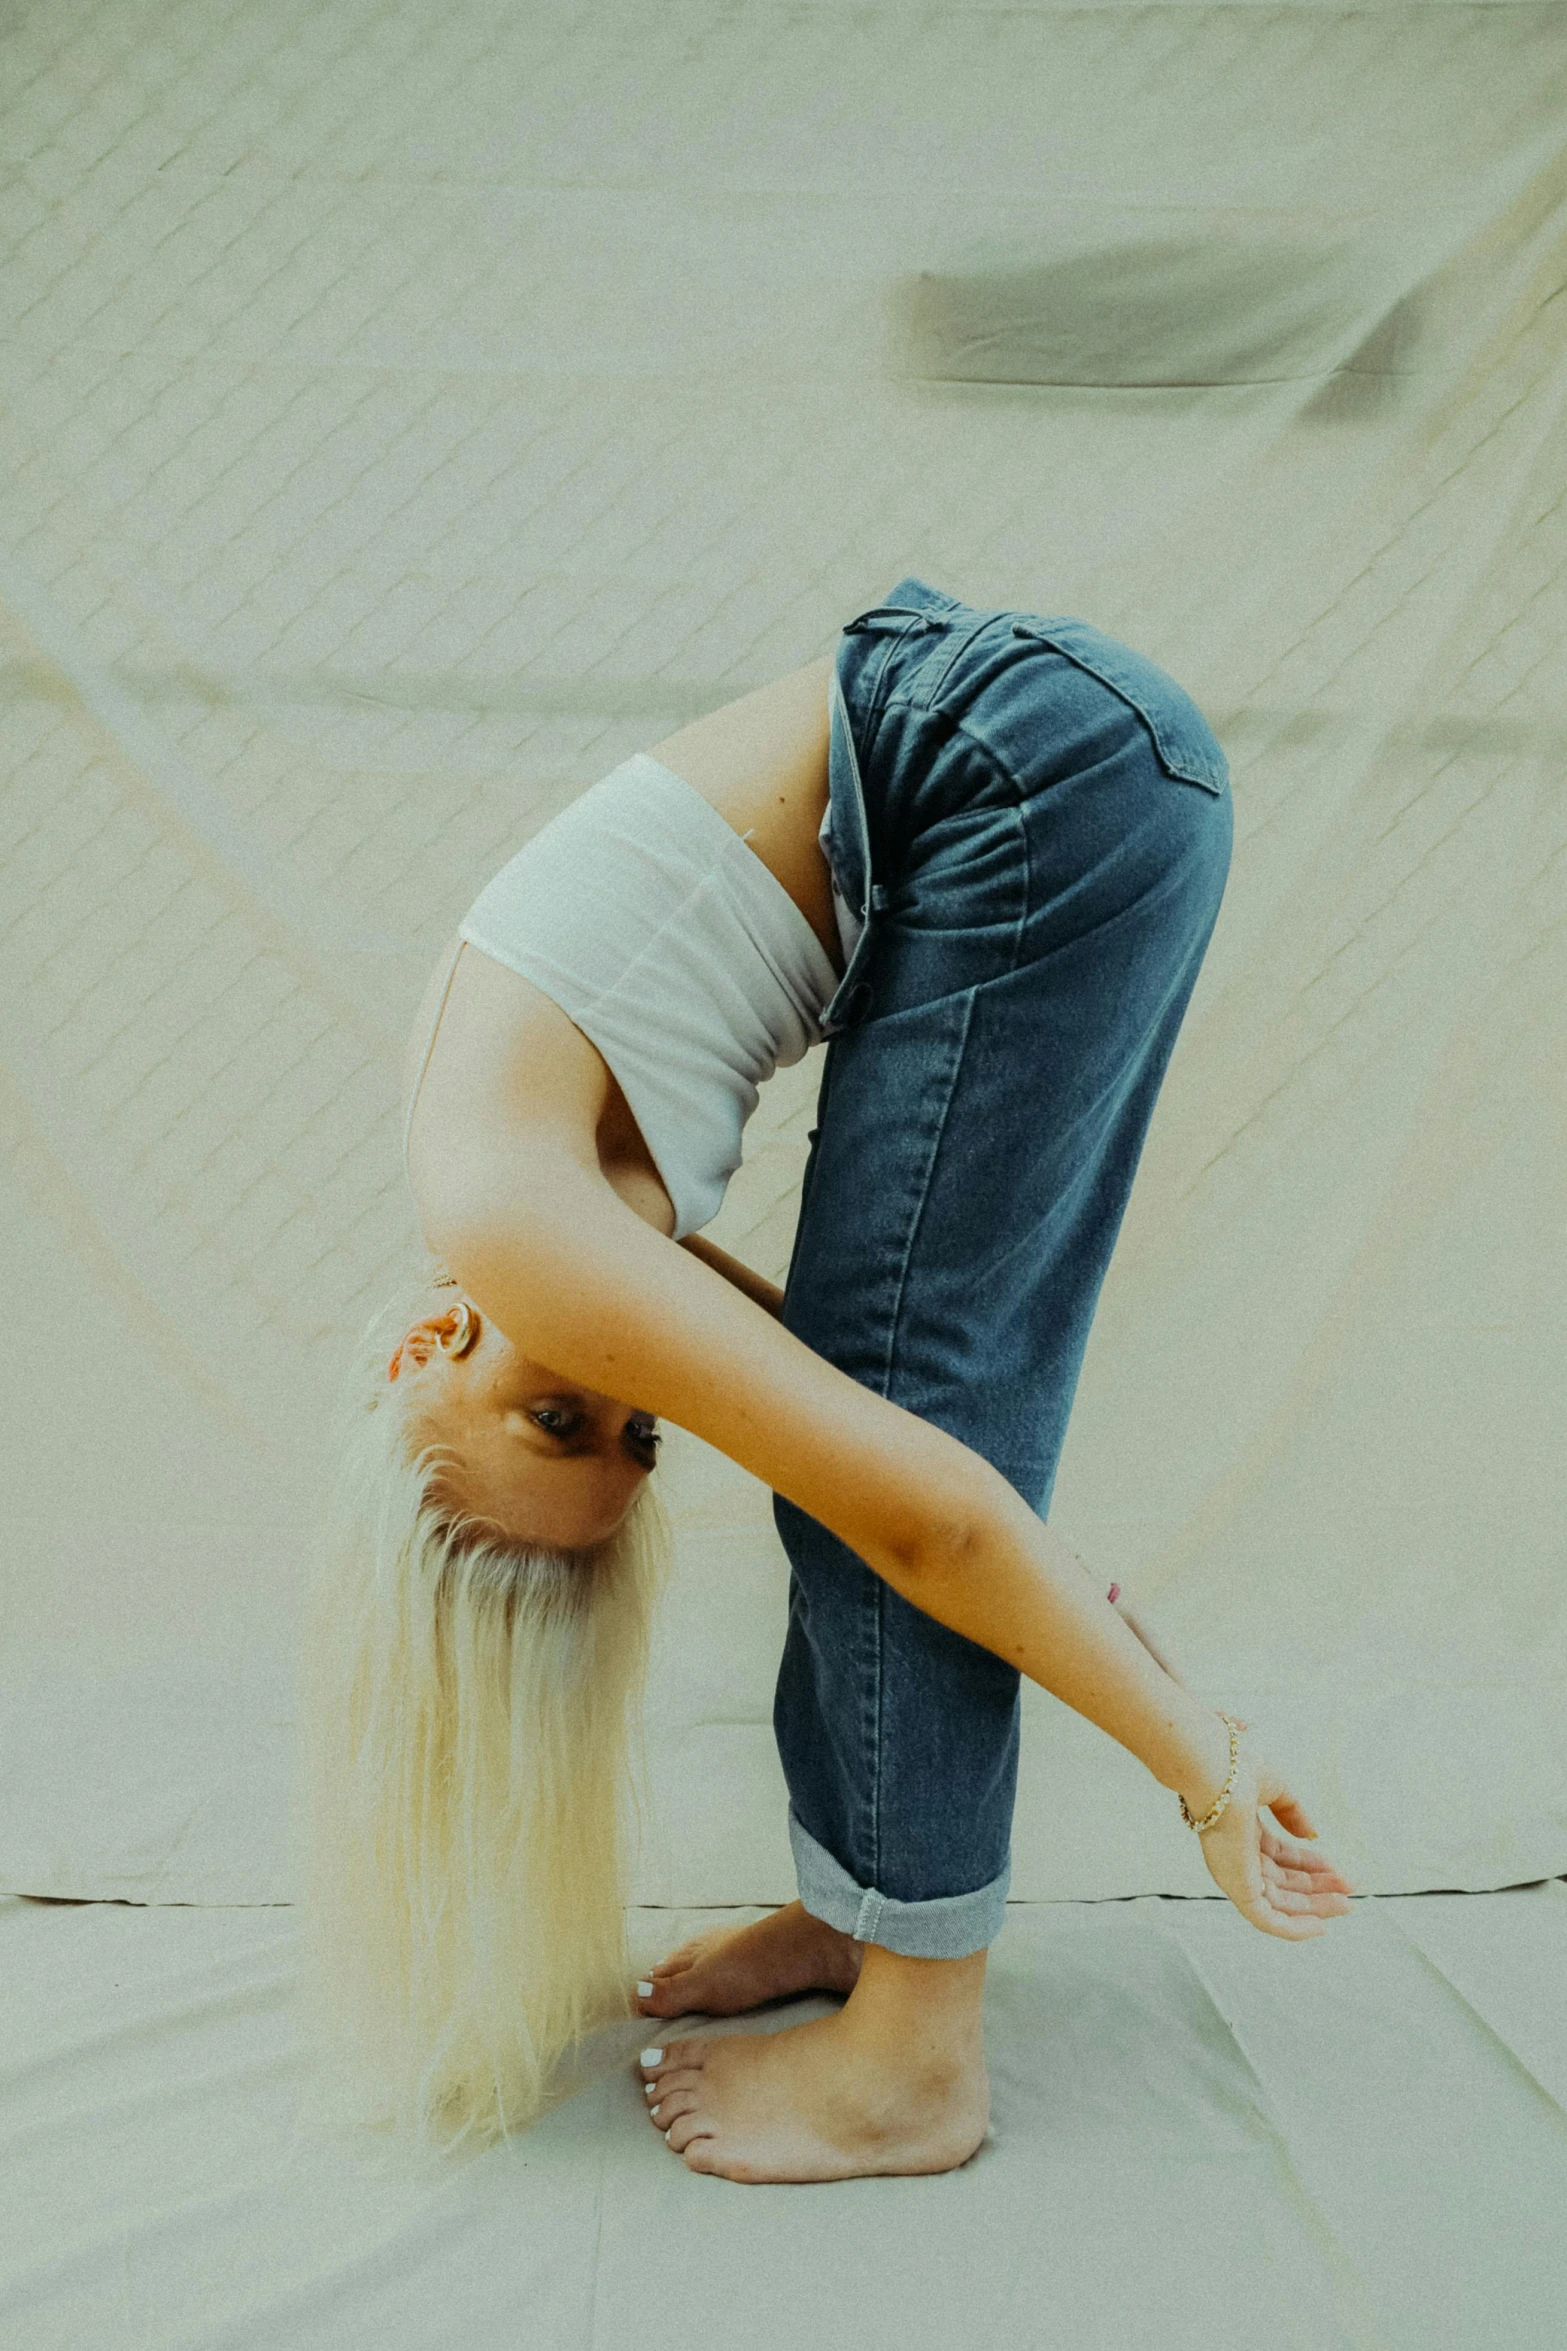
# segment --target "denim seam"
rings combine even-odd
[[[874,732],[902,697],[892,668],[898,649],[917,637],[948,629],[951,620],[910,613],[913,626],[875,632],[843,631],[843,635],[873,633],[881,639],[853,680],[852,693],[845,690],[836,654],[833,676],[860,813],[865,860],[866,922],[869,930],[874,886],[870,855],[869,814],[861,771],[861,745],[855,726],[856,715]],[[866,1811],[858,1825],[869,1859],[872,1888],[881,1870],[882,1750],[886,1587],[880,1578],[873,1579],[861,1621],[864,1694],[860,1730],[866,1761]],[[936,1160],[944,1138],[951,1102],[950,1092],[928,1156],[924,1182],[910,1220],[909,1239],[895,1285],[882,1376],[884,1394],[890,1381],[909,1266],[924,1216]],[[880,1913],[882,1897],[866,1893],[855,1933],[868,1940]],[[952,660],[989,619],[977,615],[973,627],[957,631]],[[961,1066],[973,1014],[971,995],[957,1047],[955,1069]],[[1014,779],[1005,777],[1015,803],[1022,798]],[[950,658],[940,675],[950,672]]]
[[[888,1393],[909,1267],[925,1213],[935,1169],[951,1112],[956,1076],[966,1050],[978,989],[976,984],[963,991],[966,999],[962,1030],[957,1042],[952,1079],[948,1086],[939,1124],[927,1156],[922,1189],[910,1223],[908,1236],[898,1274],[885,1354],[881,1370],[883,1397]]]
[[[870,1854],[869,1877],[873,1886],[881,1873],[881,1775],[885,1637],[884,1604],[885,1584],[876,1576],[869,1589],[867,1618],[869,1650],[862,1729],[868,1752],[866,1813],[861,1825]]]
[[[845,640],[856,631],[841,631],[833,659],[832,686],[837,713],[841,713],[857,807],[860,848],[865,867],[863,879],[865,906],[855,910],[867,924],[872,908],[873,878],[868,799],[865,791],[860,746],[855,729],[855,701],[863,703],[866,721],[877,728],[896,695],[881,700],[885,677],[895,648],[910,632],[881,633],[878,649],[866,662],[864,670],[855,681],[854,701],[845,690],[840,666]],[[848,975],[847,964],[839,989]]]
[[[831,1037],[829,1037],[818,1088],[814,1115],[816,1124],[810,1132],[807,1162],[802,1176],[800,1198],[795,1230],[784,1280],[783,1314],[786,1328],[790,1302],[790,1293],[806,1222],[806,1214],[818,1162],[817,1137],[825,1120],[827,1106],[829,1102],[834,1060]]]
[[[979,634],[996,622],[998,615],[987,611],[976,614],[971,625],[964,629],[951,615],[944,624],[952,633],[952,641],[942,648],[947,658],[936,668],[934,676],[927,680],[923,678],[924,663],[910,682],[911,690],[916,682],[923,683],[925,690],[921,701],[910,700],[910,708],[933,712],[940,694],[957,662]]]
[[[925,633],[922,627],[918,630],[904,629],[874,633],[878,641],[876,655],[867,663],[863,679],[858,682],[869,686],[869,692],[860,696],[867,708],[867,716],[879,727],[886,705],[881,700],[885,678],[896,649],[912,637]],[[852,736],[852,709],[846,694],[843,698]],[[858,764],[858,744],[856,744],[856,758]]]
[[[1021,793],[1014,784],[1013,810],[1021,845],[1021,889],[1019,910],[1015,927],[1010,973],[1017,971],[1032,901],[1031,852],[1027,822],[1024,812]]]

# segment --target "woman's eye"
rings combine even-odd
[[[538,1424],[553,1436],[566,1437],[573,1433],[578,1423],[571,1415],[556,1408],[543,1407],[535,1410],[533,1416]]]

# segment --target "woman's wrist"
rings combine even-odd
[[[1183,1800],[1190,1814],[1199,1819],[1205,1816],[1230,1779],[1230,1732],[1221,1714],[1178,1685],[1176,1690],[1183,1703],[1170,1748],[1168,1767],[1155,1775]]]

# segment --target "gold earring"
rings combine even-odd
[[[455,1308],[456,1326],[450,1338],[441,1342],[444,1351],[454,1358],[461,1358],[471,1351],[478,1341],[480,1330],[478,1317],[470,1304],[464,1301]]]

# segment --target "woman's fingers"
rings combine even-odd
[[[1326,1922],[1307,1906],[1298,1910],[1289,1906],[1303,1898],[1288,1895],[1260,1877],[1254,1893],[1243,1887],[1231,1890],[1231,1898],[1248,1922],[1262,1931],[1292,1940],[1304,1940],[1326,1931]]]
[[[1265,1820],[1259,1822],[1262,1849],[1275,1859],[1287,1862],[1289,1866],[1300,1868],[1315,1868],[1327,1865],[1326,1858],[1318,1849],[1297,1842],[1276,1832]]]
[[[1264,1904],[1255,1911],[1246,1913],[1251,1922],[1263,1931],[1285,1939],[1300,1941],[1314,1939],[1327,1931],[1325,1922],[1315,1917],[1291,1917]]]
[[[1346,1894],[1349,1890],[1333,1870],[1316,1871],[1292,1867],[1274,1860],[1264,1851],[1263,1860],[1264,1875],[1272,1882],[1290,1889],[1313,1894],[1335,1893]]]
[[[1325,1919],[1346,1914],[1350,1907],[1348,1898],[1340,1894],[1322,1891],[1306,1892],[1270,1883],[1266,1887],[1266,1898],[1272,1908],[1288,1915],[1299,1916],[1310,1915]]]
[[[1350,1911],[1350,1898],[1331,1869],[1295,1869],[1264,1852],[1259,1832],[1247,1839],[1237,1829],[1221,1842],[1217,1831],[1203,1837],[1210,1870],[1225,1893],[1253,1926],[1286,1939],[1305,1940],[1325,1931],[1329,1921]]]
[[[1314,1895],[1309,1887],[1287,1883],[1265,1863],[1263,1868],[1265,1897],[1274,1907],[1294,1912],[1306,1911],[1313,1907]]]
[[[1272,1883],[1292,1889],[1309,1892],[1316,1889],[1320,1883],[1319,1875],[1300,1869],[1292,1869],[1271,1860],[1264,1852],[1264,1874]]]
[[[1323,1917],[1341,1915],[1349,1906],[1346,1896],[1317,1886],[1298,1886],[1282,1883],[1265,1866],[1264,1883],[1266,1897],[1274,1908],[1296,1915],[1312,1914]]]
[[[1335,1873],[1329,1870],[1292,1869],[1282,1866],[1264,1850],[1261,1865],[1267,1896],[1275,1908],[1294,1914],[1312,1914],[1324,1919],[1346,1914],[1350,1907],[1348,1893]]]
[[[1316,1881],[1331,1885],[1339,1891],[1350,1894],[1356,1890],[1352,1884],[1324,1853],[1301,1846],[1276,1835],[1264,1825],[1260,1841],[1263,1854],[1277,1863],[1292,1870],[1307,1873]]]
[[[1278,1906],[1303,1913],[1307,1912],[1325,1918],[1347,1915],[1352,1906],[1349,1897],[1334,1890],[1315,1888],[1308,1891],[1285,1887],[1270,1888],[1270,1896]]]
[[[1291,1939],[1307,1939],[1325,1930],[1326,1923],[1313,1895],[1278,1886],[1268,1874],[1264,1863],[1259,1870],[1261,1887],[1260,1900],[1246,1912],[1253,1922],[1265,1931]]]

